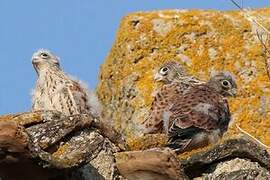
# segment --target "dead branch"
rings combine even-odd
[[[270,31],[262,24],[258,21],[251,15],[250,14],[247,10],[242,7],[234,0],[230,0],[233,4],[243,12],[246,17],[246,19],[252,23],[256,24],[263,32],[261,34],[257,29],[256,31],[256,35],[259,40],[261,45],[263,46],[264,52],[263,56],[265,67],[266,73],[269,80],[270,80],[270,71],[269,67],[268,58],[270,55],[270,50],[268,46],[267,45],[270,34]],[[266,39],[264,41],[263,35],[266,35]]]
[[[246,14],[247,20],[251,21],[251,22],[256,24],[257,25],[264,31],[269,34],[270,34],[270,31],[263,25],[250,15],[248,11],[240,6],[235,0],[230,0],[232,3],[244,13],[245,16]]]
[[[268,42],[269,36],[267,33],[265,41],[263,39],[263,34],[261,34],[257,31],[256,30],[257,36],[257,37],[259,40],[264,49],[263,57],[266,71],[269,81],[270,79],[270,71],[269,67],[268,58],[270,54],[270,50],[266,43]]]

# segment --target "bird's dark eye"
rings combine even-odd
[[[168,71],[168,69],[169,68],[165,67],[161,70],[164,72]]]
[[[167,67],[162,67],[164,68],[161,68],[160,72],[163,74],[167,73],[168,69]]]
[[[41,57],[44,58],[48,58],[49,55],[46,53],[41,53]]]
[[[223,79],[222,84],[224,87],[228,87],[230,83],[226,80],[224,80]]]

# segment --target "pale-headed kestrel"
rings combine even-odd
[[[92,93],[79,81],[64,73],[60,66],[59,62],[59,58],[48,50],[41,49],[34,53],[32,59],[32,63],[38,75],[36,86],[33,92],[32,105],[32,111],[45,110],[56,110],[62,113],[67,116],[71,115],[80,114],[90,114],[93,116],[98,116],[100,111],[100,105],[98,104],[98,100],[93,93]]]
[[[33,92],[32,103],[32,111],[47,110],[53,110],[58,111],[67,116],[71,116],[81,114],[86,114],[93,118],[92,126],[99,129],[101,133],[112,141],[118,143],[123,143],[125,142],[121,134],[116,131],[110,123],[106,123],[102,115],[101,116],[102,107],[96,95],[92,92],[87,89],[86,85],[80,81],[75,79],[68,75],[61,69],[59,59],[56,55],[47,50],[41,49],[33,54],[32,63],[38,75],[36,86]]]
[[[210,143],[213,144],[217,142],[227,130],[231,117],[230,111],[226,97],[236,95],[237,88],[236,81],[232,74],[227,72],[214,75],[208,82],[203,82],[187,74],[182,66],[176,62],[169,62],[160,68],[159,72],[155,75],[155,79],[163,81],[165,84],[156,95],[150,111],[150,115],[143,124],[145,128],[145,133],[160,133],[164,132],[168,135],[169,141],[168,146],[180,152],[186,151],[192,149],[206,145]]]

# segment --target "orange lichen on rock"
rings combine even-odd
[[[226,12],[202,10],[163,10],[165,11],[142,12],[130,14],[122,20],[115,42],[105,62],[102,66],[100,74],[100,80],[97,90],[99,97],[104,105],[104,115],[119,131],[125,134],[129,142],[141,136],[142,132],[140,124],[146,117],[153,100],[153,94],[162,85],[153,81],[153,75],[162,63],[174,59],[185,65],[188,70],[194,75],[203,80],[207,80],[211,73],[218,71],[229,71],[235,74],[239,89],[239,93],[238,97],[229,99],[233,118],[233,122],[229,128],[228,137],[241,133],[235,126],[236,124],[266,144],[270,145],[270,81],[266,74],[262,47],[256,36],[255,25],[249,22],[241,11],[230,11]],[[265,26],[270,28],[270,7],[265,9],[251,10],[250,12],[253,16],[260,15]],[[138,148],[136,143],[129,144]]]
[[[163,147],[165,146],[168,139],[167,138],[165,135],[166,134],[149,134],[136,138],[128,138],[128,142],[127,142],[130,148],[129,150],[133,151],[140,150],[144,150],[153,148],[158,147]]]
[[[33,123],[38,123],[42,121],[41,115],[42,117],[42,112],[25,112],[27,113],[12,114],[8,115],[0,116],[0,122],[3,121],[13,121],[23,126],[26,125]]]
[[[66,144],[65,144],[61,146],[57,149],[57,151],[53,153],[53,156],[57,157],[61,157],[66,151],[66,149],[70,148],[68,146],[70,145]]]

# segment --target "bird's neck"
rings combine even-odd
[[[35,68],[37,72],[38,76],[44,76],[42,75],[52,74],[63,73],[59,66],[42,66],[44,67],[40,66],[42,67],[37,67]]]
[[[66,77],[65,73],[59,68],[55,67],[53,68],[47,68],[41,69],[38,73],[38,81],[43,82],[45,79],[45,81],[49,79],[49,80],[53,81],[57,81],[57,79],[65,79]]]

